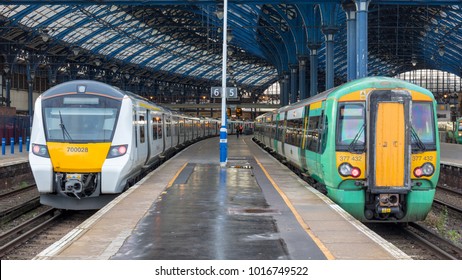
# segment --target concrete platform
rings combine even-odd
[[[440,163],[446,165],[462,168],[462,144],[445,143],[441,143],[441,150]]]
[[[228,142],[228,168],[219,168],[219,138],[213,138],[199,142],[184,150],[113,201],[62,239],[39,254],[35,259],[148,259],[234,259],[238,260],[299,259],[323,260],[327,259],[362,260],[411,259],[407,255],[372,232],[310,186],[256,145],[249,136],[242,136],[238,139],[230,135]]]
[[[19,146],[15,144],[14,148],[14,152],[12,155],[11,150],[11,146],[6,146],[5,153],[5,155],[2,154],[0,149],[0,167],[22,163],[28,161],[28,156],[29,152],[26,149],[25,144],[23,147],[22,152],[19,152]]]

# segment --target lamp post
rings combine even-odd
[[[226,125],[227,127],[226,100],[226,80],[227,50],[227,17],[228,1],[224,0],[223,13],[223,48],[222,52],[223,56],[222,67],[222,93],[221,116],[220,141],[220,164],[221,168],[226,167],[227,161],[227,130]]]

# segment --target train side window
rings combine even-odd
[[[140,143],[144,143],[145,141],[145,117],[140,115],[139,117],[139,121],[138,123],[140,127]]]
[[[171,122],[170,118],[165,118],[166,130],[166,137],[170,137],[171,135]]]
[[[319,134],[318,129],[321,118],[320,116],[310,116],[309,118],[307,136],[308,138],[305,144],[305,149],[315,152],[318,152],[319,136]]]
[[[160,117],[156,116],[157,117],[153,117],[152,121],[153,131],[153,140],[161,139],[162,137],[162,125],[161,127],[162,120]]]
[[[321,139],[319,140],[321,141],[320,146],[320,151],[321,155],[325,151],[327,144],[328,126],[328,119],[326,114],[325,116],[323,111],[323,117],[324,121],[321,125],[320,130]]]

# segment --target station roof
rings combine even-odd
[[[221,85],[223,22],[220,15],[223,1],[202,0],[186,1],[177,0],[141,1],[104,0],[94,1],[28,1],[16,0],[12,6],[11,1],[0,1],[0,40],[20,55],[20,48],[44,57],[42,63],[56,64],[66,67],[69,63],[78,64],[79,71],[91,71],[123,77],[136,77],[144,82],[164,81],[181,84],[208,86]],[[335,84],[346,82],[346,32],[346,16],[342,6],[352,1],[250,0],[230,0],[228,10],[228,32],[232,37],[228,44],[228,82],[249,91],[261,92],[278,80],[290,65],[298,65],[298,58],[309,56],[309,44],[319,44],[320,72],[324,72],[325,47],[321,29],[335,26]],[[462,76],[462,1],[398,1],[370,0],[368,17],[369,75],[393,76],[414,69],[436,69]]]

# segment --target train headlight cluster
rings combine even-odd
[[[111,146],[109,150],[109,152],[107,158],[112,158],[122,156],[126,154],[128,145],[118,145],[116,146]]]
[[[360,176],[361,174],[361,170],[357,167],[353,167],[351,164],[347,163],[343,163],[339,166],[338,171],[341,175],[345,177],[350,176],[356,178]]]
[[[430,176],[434,173],[435,169],[432,163],[428,162],[427,162],[422,165],[422,166],[415,168],[413,172],[416,177],[429,176]]]
[[[43,157],[49,158],[49,155],[48,150],[46,145],[32,144],[32,150],[33,154],[38,156]]]

